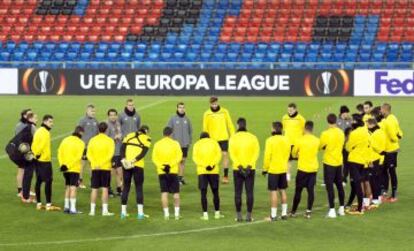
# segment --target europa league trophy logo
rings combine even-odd
[[[46,71],[41,71],[38,73],[39,77],[41,86],[40,91],[42,93],[46,93],[47,91],[47,80],[49,73]]]
[[[324,86],[323,90],[323,94],[328,95],[329,95],[331,91],[330,88],[330,82],[332,75],[332,73],[328,72],[324,72],[320,75],[322,75],[323,86]]]

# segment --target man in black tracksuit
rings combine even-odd
[[[32,165],[33,154],[31,151],[31,146],[33,139],[33,128],[35,128],[36,117],[33,113],[29,113],[26,117],[25,122],[25,126],[19,130],[19,131],[6,147],[6,151],[10,158],[20,169],[24,170],[22,178],[22,184],[18,192],[22,192],[21,197],[23,202],[30,203],[30,191],[31,183],[33,175],[33,163]]]

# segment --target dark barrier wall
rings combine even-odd
[[[19,82],[18,93],[30,95],[192,95],[230,95],[247,96],[251,95],[258,96],[353,96],[353,71],[339,70],[207,70],[96,70],[87,70],[75,69],[71,70],[41,69],[20,69],[19,74]]]

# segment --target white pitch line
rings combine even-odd
[[[153,107],[166,102],[170,100],[163,99],[165,100],[159,100],[155,102],[151,103],[147,105],[142,106],[139,110],[140,111]],[[69,135],[72,132],[68,132],[52,137],[51,141],[54,141],[62,138]],[[8,158],[8,155],[6,154],[0,156],[0,160],[3,159]]]
[[[259,220],[261,221],[256,221],[251,223],[243,224],[242,223],[222,226],[205,228],[187,230],[179,231],[175,231],[159,233],[145,234],[141,234],[126,236],[113,236],[107,237],[86,239],[74,240],[51,241],[39,242],[12,243],[0,243],[0,247],[26,246],[52,245],[72,244],[79,243],[94,242],[109,241],[120,240],[137,239],[147,237],[154,237],[167,236],[187,234],[203,232],[210,231],[226,229],[231,228],[235,228],[257,224],[267,222],[263,220]]]
[[[176,231],[164,232],[160,233],[140,234],[125,236],[114,236],[94,238],[84,239],[78,239],[55,241],[49,241],[29,242],[7,243],[0,243],[0,247],[32,246],[53,245],[73,244],[93,242],[111,241],[118,240],[127,240],[144,238],[169,236],[178,235],[206,232],[225,229],[233,228],[237,228],[245,226],[249,226],[264,223],[271,223],[265,220],[260,220],[249,223],[240,223],[228,225],[213,227]],[[315,207],[312,211],[314,212],[324,208],[325,207]]]

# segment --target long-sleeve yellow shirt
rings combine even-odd
[[[234,170],[238,170],[238,166],[245,168],[250,165],[254,170],[256,166],[256,162],[259,157],[260,147],[257,137],[249,132],[241,131],[236,133],[230,138],[229,145],[229,151],[230,157],[232,161],[233,167]]]
[[[387,143],[386,141],[386,147],[385,151],[388,152],[393,152],[398,151],[400,147],[399,142],[399,140],[403,137],[403,133],[399,125],[398,119],[397,119],[395,115],[391,114],[382,120],[383,129],[385,131]]]
[[[142,168],[144,168],[145,163],[144,158],[143,158],[138,161],[133,160],[137,160],[135,158],[142,153],[144,147],[149,148],[150,148],[151,144],[151,139],[148,135],[141,133],[133,132],[129,134],[123,139],[123,144],[125,144],[125,159],[129,161],[133,161],[135,161],[134,162],[134,166]]]
[[[50,162],[51,160],[51,140],[50,131],[42,125],[34,134],[31,148],[34,155],[34,156],[38,156],[38,161],[43,162]]]
[[[67,172],[80,173],[81,168],[81,164],[83,153],[85,148],[85,144],[79,137],[71,135],[62,140],[61,144],[59,145],[58,152],[58,161],[60,166],[64,165],[68,168]]]
[[[359,127],[353,130],[350,134],[348,140],[346,144],[346,149],[349,153],[348,157],[348,161],[366,166],[368,164],[369,160],[368,156],[369,152],[369,135],[367,127],[363,126],[365,127]]]
[[[221,107],[218,111],[214,112],[210,109],[205,112],[203,118],[203,131],[207,132],[211,138],[217,141],[223,141],[227,140],[234,134],[235,130],[231,118],[227,109]]]
[[[219,164],[222,156],[221,150],[219,144],[214,140],[210,138],[204,138],[199,140],[194,144],[193,149],[193,153],[192,157],[197,169],[197,175],[208,174],[219,174],[220,170]],[[208,166],[214,167],[211,171],[207,171],[206,168]]]
[[[291,152],[291,144],[289,140],[286,136],[280,135],[275,135],[270,137],[266,140],[264,158],[264,162],[263,169],[271,174],[279,174],[286,173],[288,168],[288,163]]]
[[[321,133],[320,139],[320,147],[324,152],[323,159],[323,163],[335,167],[341,167],[343,163],[343,157],[342,152],[345,140],[345,136],[343,131],[337,127],[332,127]]]
[[[284,135],[287,136],[292,145],[295,145],[298,139],[302,137],[304,132],[304,128],[306,121],[304,117],[300,114],[295,115],[297,116],[291,117],[287,114],[285,114],[282,118],[282,122],[284,131]]]
[[[165,174],[164,170],[165,166],[163,165],[169,165],[170,169],[169,174],[178,174],[179,164],[182,159],[182,151],[179,142],[174,140],[170,137],[165,137],[155,143],[152,154],[152,160],[156,167],[158,175]]]
[[[309,173],[317,172],[319,167],[318,154],[320,144],[320,140],[315,136],[311,134],[305,134],[299,139],[293,149],[292,154],[293,156],[298,158],[298,170]]]
[[[379,160],[381,165],[382,164],[384,160],[384,156],[380,154],[385,151],[386,143],[386,135],[384,131],[385,130],[378,128],[380,129],[378,129],[371,133],[370,131],[369,136],[369,161],[371,162]]]
[[[112,160],[115,150],[115,144],[113,139],[103,133],[99,133],[99,134],[93,137],[89,142],[87,152],[87,157],[90,162],[92,170],[106,170],[110,171],[112,166]]]

